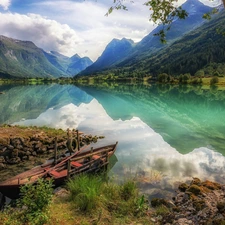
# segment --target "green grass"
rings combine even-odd
[[[98,207],[102,207],[101,191],[102,181],[100,177],[99,176],[95,177],[94,176],[82,175],[83,176],[79,176],[75,179],[71,180],[67,183],[67,186],[70,191],[70,199],[74,205],[76,207],[81,211],[86,213],[90,212]]]
[[[82,174],[74,179],[69,180],[66,186],[65,194],[55,195],[52,200],[48,183],[46,187],[42,180],[36,188],[29,186],[29,190],[25,192],[16,207],[10,207],[6,210],[0,213],[0,225],[19,225],[23,224],[30,225],[53,225],[57,224],[64,225],[88,225],[131,224],[145,224],[152,225],[151,219],[147,214],[149,207],[148,202],[144,196],[140,195],[136,183],[132,180],[128,180],[121,184],[106,181],[105,176],[89,175]],[[47,194],[47,201],[43,197]]]

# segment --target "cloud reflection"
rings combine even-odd
[[[113,169],[114,174],[125,176],[129,169],[132,174],[136,173],[140,176],[143,176],[144,183],[151,183],[154,177],[157,181],[159,177],[170,182],[180,181],[184,181],[193,177],[198,177],[201,179],[208,179],[218,181],[224,183],[225,161],[223,155],[206,147],[197,148],[185,155],[181,154],[174,148],[164,141],[162,137],[146,124],[137,117],[133,117],[132,119],[123,121],[121,119],[115,120],[109,117],[103,107],[94,99],[88,104],[83,103],[78,106],[73,104],[69,104],[59,109],[49,109],[45,112],[35,119],[21,121],[16,124],[23,125],[33,125],[42,126],[44,125],[52,127],[65,129],[70,128],[75,128],[87,133],[107,136],[97,145],[119,141],[119,145],[116,154],[118,162]],[[153,174],[154,171],[158,171],[158,173]]]

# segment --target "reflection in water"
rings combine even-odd
[[[225,122],[222,118],[225,107],[225,96],[223,92],[213,93],[204,90],[172,89],[164,88],[162,93],[157,87],[148,88],[138,87],[118,87],[118,90],[99,90],[88,87],[80,89],[72,86],[57,86],[58,90],[48,96],[50,100],[45,106],[46,110],[42,110],[36,118],[26,118],[16,123],[22,125],[45,125],[58,128],[77,128],[87,133],[106,136],[106,138],[98,142],[97,145],[107,144],[119,141],[118,149],[116,153],[118,161],[111,171],[112,174],[122,178],[127,177],[129,173],[137,175],[139,180],[143,183],[142,189],[148,192],[151,185],[151,194],[155,194],[159,187],[165,190],[172,190],[175,181],[185,180],[195,176],[204,179],[209,179],[218,181],[224,183],[225,179],[223,175],[225,171],[224,144]],[[22,105],[22,99],[19,104],[16,100],[14,105]],[[45,97],[41,95],[36,97],[42,99]],[[10,95],[10,91],[5,93]]]

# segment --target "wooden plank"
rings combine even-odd
[[[94,155],[91,157],[95,160],[101,158],[99,155]]]
[[[63,170],[58,172],[59,171],[53,170],[49,172],[50,174],[51,175],[55,177],[53,178],[59,178],[60,177],[67,176],[67,170]]]
[[[75,167],[79,167],[83,166],[81,163],[73,161],[71,161],[71,166]]]

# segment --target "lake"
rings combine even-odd
[[[119,142],[114,161],[114,165],[110,172],[110,177],[116,180],[123,180],[129,177],[136,177],[140,183],[141,190],[153,196],[168,195],[172,192],[179,182],[189,180],[193,177],[198,177],[203,180],[208,179],[225,183],[225,91],[219,91],[215,88],[207,90],[198,86],[177,86],[161,85],[121,84],[105,83],[100,86],[81,86],[52,84],[48,85],[0,85],[0,92],[4,92],[0,97],[0,124],[7,123],[11,124],[45,126],[64,129],[74,128],[89,134],[106,136],[103,140],[98,141],[96,145],[101,145]]]

